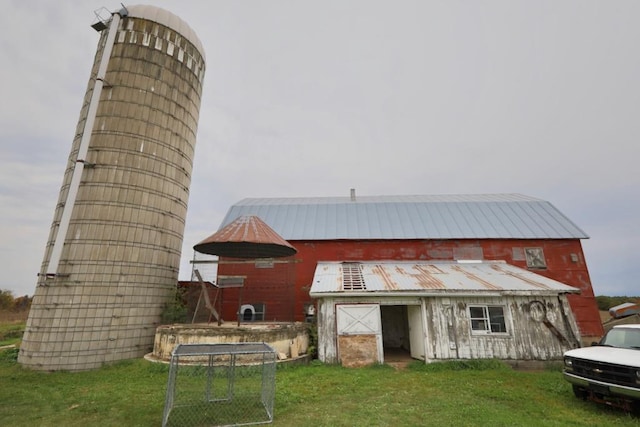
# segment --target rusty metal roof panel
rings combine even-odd
[[[292,256],[296,253],[296,249],[273,230],[258,217],[249,215],[239,217],[215,233],[194,246],[194,250],[207,254],[239,258],[266,258]]]
[[[512,293],[544,294],[577,293],[578,289],[546,277],[501,261],[455,262],[446,261],[430,262],[367,261],[346,263],[336,262],[318,262],[310,294],[315,297],[369,293],[399,294],[406,293],[430,295],[435,294],[458,294],[468,292],[485,292],[501,294]],[[345,277],[348,271],[351,276],[357,264],[363,283],[356,289],[344,284],[352,282],[352,278]]]
[[[222,222],[221,228],[242,215],[257,215],[286,240],[387,239],[577,239],[589,238],[586,234],[549,202],[518,194],[485,194],[481,195],[446,195],[350,197],[288,198],[253,198],[245,199],[233,205]]]

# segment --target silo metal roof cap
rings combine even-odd
[[[298,251],[258,217],[249,215],[240,217],[204,240],[194,246],[194,250],[201,253],[236,258],[274,258],[292,256]]]
[[[159,7],[148,5],[134,5],[125,7],[126,13],[122,9],[121,12],[125,13],[130,17],[146,19],[163,25],[174,30],[193,44],[200,53],[203,59],[205,59],[205,52],[202,44],[195,32],[186,22],[176,15],[166,10]]]

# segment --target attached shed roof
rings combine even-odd
[[[290,198],[247,198],[233,205],[222,222],[221,228],[243,215],[256,215],[286,240],[387,239],[579,239],[588,238],[587,234],[565,216],[549,202],[519,194],[484,194],[480,195],[424,195],[402,196]]]
[[[487,261],[467,262],[444,261],[432,262],[365,261],[361,262],[318,262],[310,292],[313,298],[348,296],[395,295],[440,296],[453,295],[503,295],[510,294],[533,295],[554,295],[566,293],[580,293],[579,289],[569,286],[557,281],[501,261]]]

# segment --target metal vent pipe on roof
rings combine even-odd
[[[356,190],[355,188],[351,188],[350,191],[350,200],[352,201],[356,201]]]

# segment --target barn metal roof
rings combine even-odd
[[[580,293],[579,289],[569,286],[557,281],[501,261],[442,261],[432,262],[364,261],[362,262],[318,262],[310,292],[311,297],[329,297],[381,294],[386,296],[401,295],[441,296],[450,295],[481,295],[492,294],[555,295],[563,293]]]
[[[588,238],[587,234],[565,216],[549,202],[520,194],[481,194],[477,195],[436,195],[292,198],[248,198],[232,205],[222,223],[221,228],[243,215],[256,215],[286,240],[383,239],[579,239]]]

